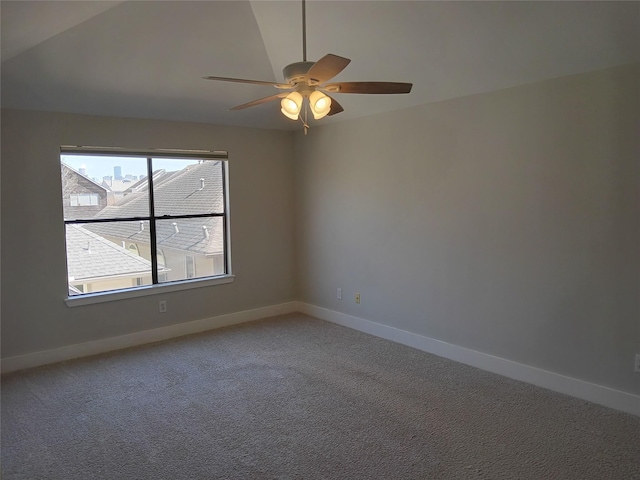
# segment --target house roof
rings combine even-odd
[[[148,192],[148,177],[145,177],[129,185],[129,187],[120,192],[126,195],[119,199],[117,205],[121,206],[139,197],[141,193],[145,194],[145,198],[146,200],[146,192]],[[153,172],[154,191],[162,184],[166,182],[175,176],[180,174],[182,171],[176,171],[168,172],[164,169],[160,169]]]
[[[66,226],[66,237],[68,272],[70,282],[87,282],[119,276],[137,277],[135,276],[151,275],[151,263],[143,258],[96,234],[77,224],[71,224]]]
[[[73,168],[61,161],[61,166],[63,176],[64,175],[66,171],[72,174],[74,174],[93,184],[96,187],[102,190],[107,191],[107,187],[106,189],[105,186],[98,183],[94,181],[94,180],[87,176],[82,174]]]
[[[187,215],[223,212],[223,182],[221,161],[205,161],[198,164],[192,164],[177,172],[154,173],[154,201],[156,217],[164,215]],[[221,217],[207,217],[191,219],[161,220],[156,221],[158,248],[169,248],[204,255],[218,254],[223,252],[223,222]],[[148,185],[140,182],[136,190],[128,194],[114,205],[108,206],[96,214],[95,218],[124,218],[149,216],[148,195]],[[97,234],[107,237],[114,237],[137,243],[149,243],[149,221],[144,221],[141,228],[140,221],[91,224],[87,224],[86,228]]]

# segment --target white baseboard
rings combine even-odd
[[[353,316],[297,301],[297,310],[308,315],[415,348],[430,353],[488,371],[554,391],[635,415],[640,416],[640,396],[606,387],[523,364],[438,340]]]
[[[223,315],[120,336],[2,359],[1,372],[6,373],[57,362],[169,339],[186,335],[288,313],[299,312],[418,349],[433,354],[488,371],[635,415],[640,416],[640,396],[602,386],[473,350],[350,315],[296,301]]]
[[[164,340],[232,325],[297,311],[298,301],[280,304],[203,319],[115,337],[107,338],[79,344],[2,359],[1,366],[1,372],[6,373],[66,360],[93,355],[135,346]]]

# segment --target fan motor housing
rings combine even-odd
[[[302,61],[304,62],[297,62],[286,66],[283,70],[283,75],[286,81],[290,84],[294,85],[304,80],[306,75],[309,70],[314,64],[315,62]]]

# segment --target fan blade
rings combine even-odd
[[[346,58],[331,54],[327,54],[311,66],[306,75],[307,79],[319,84],[328,81],[342,71],[349,64],[351,60]]]
[[[374,94],[405,94],[410,92],[412,87],[412,83],[386,82],[337,82],[321,87],[324,90],[336,93]]]
[[[207,76],[202,78],[204,79],[218,81],[241,83],[249,84],[264,85],[275,87],[281,89],[288,89],[293,87],[288,84],[280,84],[266,81],[252,80],[235,78],[223,77]]]
[[[288,93],[281,93],[275,95],[255,100],[247,103],[230,108],[230,110],[239,110],[247,108],[265,103],[282,98],[286,97]]]
[[[331,98],[331,104],[329,113],[326,115],[331,116],[340,113],[344,111],[344,109],[333,97],[329,97]]]

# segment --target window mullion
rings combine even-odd
[[[226,214],[222,213],[207,213],[203,214],[187,214],[171,215],[167,215],[155,216],[156,220],[166,220],[181,219],[204,218],[222,217]]]
[[[143,216],[138,216],[134,217],[119,217],[86,219],[64,220],[65,225],[72,224],[92,224],[109,223],[118,222],[141,221],[149,221],[151,217]]]
[[[154,201],[153,174],[152,163],[151,157],[147,157],[148,188],[149,196],[148,194],[150,223],[150,246],[152,270],[152,284],[159,284],[158,277],[157,245],[156,230],[156,225]]]
[[[222,232],[223,250],[224,254],[223,259],[223,268],[225,274],[229,273],[229,264],[228,244],[227,219],[228,215],[227,206],[227,190],[227,181],[226,183],[227,175],[226,168],[227,166],[225,162],[221,162],[222,174],[222,181],[223,203],[223,211],[224,215],[222,217]]]

